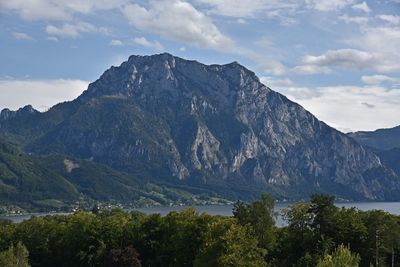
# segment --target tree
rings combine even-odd
[[[252,228],[248,225],[243,226],[238,224],[234,221],[229,219],[221,219],[220,221],[210,224],[206,237],[200,252],[194,262],[194,267],[206,267],[210,266],[229,267],[257,267],[266,266],[264,259],[267,250],[258,247],[258,242],[253,233]]]
[[[11,220],[4,218],[0,218],[0,226],[2,226],[11,225],[13,222]]]
[[[379,266],[384,266],[386,265],[391,266],[393,254],[399,254],[398,247],[399,249],[400,231],[400,217],[378,210],[363,212],[363,220],[368,232],[367,245],[365,250],[360,253],[362,259],[361,264],[364,265],[374,264],[378,263]]]
[[[317,267],[357,267],[359,266],[360,258],[358,254],[352,254],[351,251],[342,245],[340,245],[333,253],[332,255],[326,255],[322,260],[321,259],[317,265]]]
[[[282,210],[282,213],[283,217],[288,223],[289,228],[290,228],[299,232],[311,231],[311,226],[314,218],[314,214],[310,213],[311,205],[312,204],[308,203],[299,202],[292,205],[287,208]]]
[[[334,241],[334,237],[337,232],[337,226],[335,220],[335,216],[338,210],[338,209],[334,204],[335,197],[334,196],[319,194],[312,194],[310,201],[311,204],[309,212],[313,214],[313,218],[312,226],[315,236],[316,247],[318,254],[322,255],[336,246]]]
[[[292,205],[282,211],[283,217],[289,223],[286,227],[279,229],[276,245],[271,253],[280,259],[275,265],[283,266],[292,266],[295,262],[297,266],[315,266],[318,257],[309,253],[313,254],[316,243],[316,238],[312,226],[314,215],[310,211],[311,204],[299,202]]]
[[[186,209],[180,212],[171,212],[163,218],[162,228],[164,233],[161,245],[161,248],[158,253],[163,258],[159,263],[163,266],[168,265],[178,267],[191,266],[203,242],[204,237],[208,227],[209,223],[211,223],[211,216],[204,214],[200,214],[193,209]]]
[[[244,225],[249,224],[253,228],[254,232],[258,239],[260,247],[265,248],[271,248],[275,238],[274,228],[275,224],[274,215],[274,207],[275,203],[273,199],[270,195],[266,194],[262,194],[260,199],[248,204],[239,201],[234,205],[233,212],[234,216],[237,220],[239,224]]]
[[[314,215],[313,226],[319,233],[321,235],[330,235],[335,232],[335,228],[334,217],[338,209],[334,204],[335,198],[334,196],[319,194],[312,194],[310,201],[311,205],[310,208],[310,212]]]
[[[141,262],[139,258],[139,254],[136,249],[132,246],[129,246],[123,249],[114,249],[110,251],[110,254],[107,267],[108,266],[113,267],[142,267]]]
[[[368,246],[367,242],[368,238],[368,232],[363,220],[362,212],[354,208],[340,208],[336,213],[334,217],[334,222],[336,230],[334,236],[333,234],[333,239],[336,245],[343,244],[350,245],[351,250],[361,255],[365,254],[372,253],[364,251]]]
[[[28,259],[29,253],[25,246],[20,242],[18,242],[16,246],[11,246],[8,250],[1,252],[0,253],[0,266],[5,267],[30,267]]]

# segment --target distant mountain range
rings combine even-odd
[[[395,148],[400,148],[400,126],[386,129],[379,129],[375,131],[367,132],[369,131],[361,131],[347,134],[361,144],[367,147],[369,147],[379,151],[389,150]]]
[[[364,146],[369,148],[375,152],[379,156],[381,160],[384,164],[392,169],[400,176],[400,126],[397,127],[385,129],[379,129],[375,131],[370,132],[362,131],[353,133],[349,133],[348,135]]]
[[[391,168],[383,164],[377,155],[351,138],[320,121],[300,106],[262,84],[254,73],[235,62],[224,65],[205,65],[195,61],[190,61],[164,53],[151,56],[132,56],[118,67],[111,67],[80,96],[71,102],[60,103],[43,114],[28,106],[17,111],[3,110],[0,116],[0,137],[8,142],[20,147],[24,152],[41,158],[46,166],[53,154],[63,155],[57,163],[62,166],[63,160],[72,158],[72,166],[75,161],[94,165],[86,171],[86,178],[66,179],[76,187],[72,191],[95,199],[98,194],[108,196],[106,188],[116,184],[124,187],[128,199],[131,192],[138,190],[144,194],[149,192],[143,185],[153,183],[184,191],[197,196],[217,196],[229,199],[252,199],[262,191],[269,192],[279,199],[293,200],[307,197],[314,192],[333,194],[343,199],[356,200],[400,200],[400,179]],[[103,177],[97,188],[90,183],[94,177]],[[115,181],[103,172],[115,172],[119,178]],[[6,180],[0,175],[3,184],[7,184]]]

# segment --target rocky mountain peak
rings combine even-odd
[[[0,113],[0,120],[5,120],[9,118],[14,112],[7,108],[3,109]]]
[[[26,113],[31,114],[31,113],[35,113],[39,112],[35,109],[34,109],[32,105],[27,105],[17,110],[17,113],[21,113],[22,114]]]
[[[4,120],[17,116],[24,116],[38,113],[40,112],[35,109],[34,109],[32,105],[27,105],[15,111],[13,111],[7,108],[3,109],[0,114],[0,120]]]
[[[174,97],[181,96],[192,98],[194,92],[201,91],[201,94],[209,94],[213,95],[218,94],[225,97],[231,97],[233,93],[238,93],[239,87],[247,83],[259,83],[253,87],[262,87],[262,86],[255,74],[236,62],[223,65],[206,65],[196,61],[179,58],[167,53],[148,56],[138,56],[134,55],[117,67],[112,67],[106,71],[97,81],[89,85],[88,90],[84,93],[83,98],[97,97],[102,96],[112,96],[140,98],[145,98],[150,93],[152,98],[166,97],[170,96]]]

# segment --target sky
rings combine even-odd
[[[373,1],[347,0],[156,0],[152,1],[130,0],[0,0],[0,109],[7,108],[15,110],[29,103],[42,112],[60,101],[72,100],[79,95],[111,65],[118,66],[131,55],[148,55],[168,52],[174,55],[208,64],[224,64],[236,61],[254,71],[265,85],[298,103],[331,126],[345,132],[400,126],[400,0],[377,0]]]

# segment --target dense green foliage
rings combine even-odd
[[[35,201],[54,199],[61,201],[70,201],[78,198],[79,194],[72,184],[63,177],[52,171],[39,165],[36,159],[19,151],[17,148],[5,143],[0,140],[0,202],[5,203],[18,203],[25,207],[29,208],[33,205],[35,205]]]
[[[228,266],[249,267],[265,266],[266,264],[263,257],[265,256],[266,251],[258,246],[258,242],[256,238],[252,237],[254,233],[250,225],[240,226],[232,220],[220,220],[220,221],[210,224],[208,228],[206,237],[198,256],[197,256],[193,265],[197,267],[213,266],[230,267]]]
[[[274,227],[275,223],[274,218],[274,201],[272,197],[266,194],[262,194],[261,199],[249,204],[246,204],[240,201],[235,204],[233,211],[234,216],[237,220],[239,224],[244,225],[250,225],[254,231],[261,247],[266,248],[271,248],[275,238]]]
[[[11,245],[11,247],[4,251],[0,252],[0,266],[5,267],[28,267],[30,266],[28,260],[29,253],[25,246],[19,242],[18,242],[16,246]]]
[[[351,251],[342,245],[340,245],[333,253],[332,255],[327,255],[322,259],[318,262],[317,267],[358,267],[360,259],[358,255],[355,255],[351,253]]]
[[[213,266],[271,266],[282,267],[333,266],[337,267],[374,266],[377,261],[380,266],[392,266],[392,252],[395,260],[393,266],[400,266],[398,259],[400,254],[400,217],[380,211],[360,211],[356,209],[337,208],[333,204],[334,198],[322,195],[313,195],[309,203],[295,203],[283,212],[288,222],[287,226],[278,228],[274,224],[274,202],[269,196],[265,195],[258,200],[250,204],[239,202],[234,206],[234,217],[213,216],[199,213],[192,209],[187,209],[181,212],[172,212],[163,217],[157,214],[147,215],[136,212],[125,212],[121,210],[88,212],[79,212],[69,215],[58,215],[42,217],[36,217],[18,224],[3,222],[0,226],[0,257],[27,256],[27,252],[16,254],[15,249],[24,245],[29,252],[29,263],[34,266],[107,266],[194,266],[198,267]]]
[[[329,196],[319,195],[313,195],[309,203],[297,203],[284,211],[284,215],[288,221],[288,226],[278,229],[277,234],[277,242],[271,258],[274,262],[276,266],[316,266],[319,261],[324,255],[329,254],[336,248],[342,244],[344,244],[350,248],[351,252],[356,253],[361,256],[360,266],[366,266],[375,265],[378,256],[379,266],[390,266],[392,251],[396,255],[400,255],[400,240],[398,237],[400,233],[400,217],[376,210],[368,211],[362,211],[352,208],[353,209],[338,208],[334,206],[334,198]],[[395,266],[400,266],[400,261],[395,263]]]
[[[248,264],[254,262],[253,266],[258,266],[258,262],[263,262],[264,251],[257,246],[257,240],[253,235],[250,227],[237,225],[235,219],[199,214],[193,210],[189,209],[180,213],[172,212],[166,216],[154,215],[147,216],[137,213],[127,213],[120,211],[95,214],[82,212],[66,216],[59,215],[42,218],[34,218],[23,223],[4,226],[0,227],[0,249],[5,250],[10,244],[20,241],[25,244],[30,253],[30,262],[32,266],[106,266],[110,261],[130,258],[131,262],[120,266],[140,266],[138,257],[142,266],[191,266],[195,260],[197,266],[208,266],[209,261],[214,260],[226,266],[244,266],[244,259]],[[235,265],[241,261],[242,265]],[[129,254],[124,256],[120,254]]]

